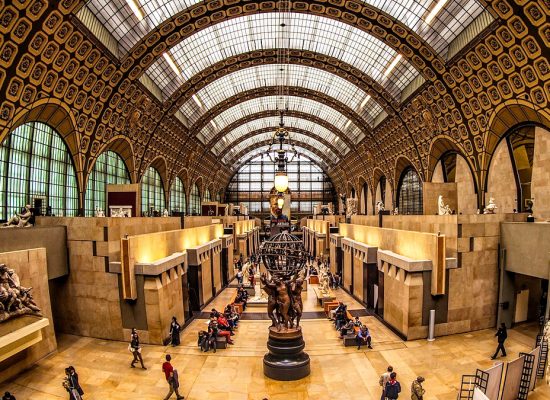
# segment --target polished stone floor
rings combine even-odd
[[[61,385],[64,368],[73,364],[79,373],[86,399],[163,399],[167,391],[166,383],[160,369],[165,353],[173,355],[173,364],[180,374],[181,392],[187,399],[253,400],[352,399],[379,399],[378,376],[389,364],[393,365],[403,386],[402,398],[408,400],[410,383],[418,375],[425,376],[426,400],[455,400],[461,375],[474,373],[476,368],[487,368],[494,362],[489,359],[495,345],[493,331],[487,330],[440,338],[430,343],[424,340],[404,342],[374,317],[367,316],[360,318],[370,327],[374,340],[372,350],[343,346],[330,322],[325,319],[309,319],[302,322],[307,351],[311,358],[311,376],[293,383],[273,381],[263,376],[262,361],[266,348],[268,321],[242,321],[235,339],[235,345],[215,353],[201,353],[196,345],[197,331],[205,326],[205,320],[195,320],[182,333],[182,345],[178,347],[143,346],[143,355],[148,370],[129,369],[131,358],[126,343],[63,335],[59,337],[59,351],[10,382],[0,385],[0,394],[9,389],[20,399],[39,400],[60,399],[69,397]],[[525,325],[510,331],[507,347],[510,360],[519,352],[530,350],[536,330],[533,325]],[[545,383],[541,383],[528,399],[550,399],[550,389]],[[236,289],[226,289],[207,309],[223,306]],[[308,291],[305,298],[306,311],[319,311],[313,291]],[[337,296],[345,301],[352,310],[360,305],[339,289]]]

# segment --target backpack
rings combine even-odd
[[[399,394],[400,388],[399,383],[396,382],[393,386],[390,382],[386,382],[385,393],[385,397],[389,399],[397,399]]]

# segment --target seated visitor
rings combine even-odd
[[[255,273],[254,269],[252,265],[250,265],[248,271],[248,276],[249,282],[252,287],[254,287],[255,283]]]
[[[211,329],[209,324],[208,331],[200,331],[198,338],[198,344],[202,352],[208,352],[212,348],[216,353],[216,344],[217,330]]]
[[[370,332],[367,326],[363,325],[357,334],[356,339],[358,350],[360,350],[361,346],[365,344],[367,345],[369,349],[372,349],[371,342],[371,337]]]
[[[248,297],[248,292],[241,286],[238,290],[236,300],[235,302],[238,303],[242,303],[243,305],[243,310],[247,309],[246,308]]]
[[[332,273],[330,272],[328,272],[329,288],[333,288],[334,284],[334,277]]]
[[[233,329],[223,314],[219,313],[216,316],[219,329],[229,331],[231,336],[235,335],[234,334]]]
[[[354,321],[350,319],[347,319],[346,323],[342,326],[340,330],[340,334],[339,338],[342,339],[348,334],[354,332],[355,324],[354,326]]]
[[[236,329],[238,325],[239,317],[238,313],[235,310],[235,308],[232,304],[228,304],[225,309],[224,311],[224,315],[230,325],[231,326],[235,329]]]
[[[338,330],[345,324],[346,320],[347,311],[347,307],[343,302],[339,302],[338,306],[335,310],[335,312],[334,316],[336,329]]]
[[[359,328],[361,328],[363,325],[359,318],[359,316],[356,316],[354,320],[354,326],[355,326]]]

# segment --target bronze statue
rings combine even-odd
[[[30,292],[32,288],[21,287],[19,278],[13,269],[8,268],[5,264],[0,264],[0,322],[4,321],[10,318],[27,314],[40,315],[40,309],[36,304]]]
[[[301,296],[304,280],[302,276],[298,277],[298,274],[291,279],[286,279],[280,276],[275,276],[268,280],[265,273],[261,275],[260,279],[268,296],[268,305],[267,312],[272,322],[272,326],[276,327],[279,332],[284,325],[285,329],[298,327],[301,318],[303,307],[303,302]]]
[[[303,275],[294,279],[291,284],[291,294],[293,311],[294,315],[293,316],[296,320],[295,327],[299,327],[300,320],[302,315],[303,307],[303,302],[301,296],[301,294],[303,287],[304,280]]]
[[[260,279],[261,282],[264,286],[264,290],[268,295],[268,299],[267,312],[272,322],[273,327],[279,326],[278,310],[277,301],[277,297],[276,284],[268,281],[266,278],[266,274],[262,272]]]

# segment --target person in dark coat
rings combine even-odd
[[[173,315],[172,320],[170,327],[170,342],[172,346],[178,346],[180,343],[180,335],[181,327],[177,320],[175,316],[174,317]]]
[[[16,400],[16,397],[14,396],[9,392],[5,392],[4,397],[3,395],[2,400]]]
[[[135,368],[135,363],[139,361],[141,364],[142,369],[148,369],[144,366],[143,359],[141,353],[141,347],[139,341],[139,336],[137,331],[136,328],[132,328],[131,337],[131,339],[129,347],[130,350],[133,355],[133,360],[131,363],[131,368]]]
[[[70,366],[65,369],[66,376],[63,385],[69,394],[69,400],[81,400],[84,393],[79,383],[78,375],[76,372],[74,367]]]
[[[497,337],[498,345],[494,354],[491,358],[493,360],[497,358],[499,351],[503,352],[502,353],[502,356],[506,357],[506,351],[504,345],[504,343],[507,338],[507,331],[505,323],[502,323],[500,329],[499,327],[495,335]]]

